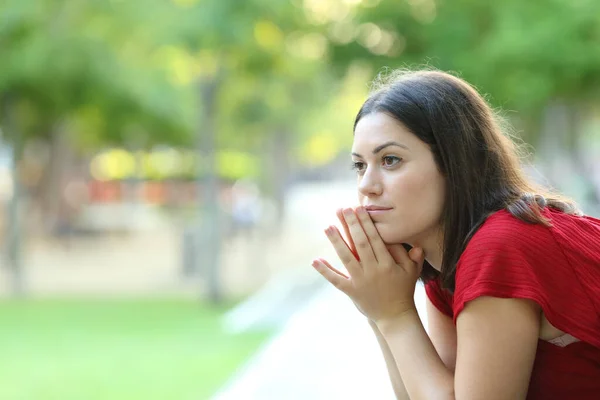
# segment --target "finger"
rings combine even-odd
[[[348,287],[350,280],[342,276],[335,272],[322,262],[318,260],[313,260],[312,266],[328,281],[335,287],[345,293]]]
[[[338,229],[334,226],[331,226],[325,230],[326,235],[332,244],[337,254],[344,266],[345,266],[351,277],[357,277],[361,275],[363,271],[361,266],[358,260],[354,256],[343,239]]]
[[[374,253],[369,239],[355,213],[353,209],[344,209],[343,214],[344,218],[348,224],[351,236],[355,244],[357,252],[361,261],[365,263],[376,263],[377,259]]]
[[[395,262],[388,250],[372,220],[368,213],[364,207],[358,207],[356,213],[359,221],[370,243],[376,259],[380,262]]]
[[[325,260],[321,258],[318,258],[317,260],[324,264],[327,267],[344,278],[349,279],[349,277],[337,269],[333,267]]]
[[[331,227],[331,225],[328,229],[332,229],[339,234],[340,238],[341,241],[352,254],[357,261],[361,261],[360,260],[356,251],[353,247],[354,245],[349,229],[345,220],[344,219],[342,214],[339,214],[342,221],[345,226],[346,232],[346,236],[348,239],[348,243],[336,227]],[[327,234],[327,228],[325,231],[326,235]]]
[[[336,214],[341,223],[344,230],[345,236],[347,240],[348,246],[356,258],[360,260],[360,259],[356,250],[356,247],[352,238],[349,227],[343,215],[343,209],[341,208],[336,210]]]
[[[407,251],[402,244],[394,244],[392,245],[388,245],[386,246],[389,253],[397,264],[402,265],[409,265],[413,262],[409,256]]]

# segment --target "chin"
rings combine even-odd
[[[387,245],[397,244],[404,243],[408,243],[409,239],[406,234],[404,234],[396,228],[395,230],[388,225],[379,223],[375,223],[375,227],[376,227],[383,241]]]

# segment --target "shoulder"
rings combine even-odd
[[[547,208],[542,211],[542,215],[550,222],[551,226],[546,226],[539,223],[532,223],[526,222],[516,217],[506,210],[501,210],[490,215],[475,233],[465,247],[461,259],[480,256],[481,252],[492,253],[496,251],[507,251],[511,254],[522,253],[523,257],[545,260],[552,257],[557,253],[562,253],[566,248],[570,249],[589,245],[590,241],[596,244],[600,251],[600,220],[591,217],[568,214],[557,210]]]
[[[566,274],[569,267],[565,261],[562,249],[556,242],[550,230],[547,226],[525,222],[511,215],[508,211],[503,210],[495,213],[488,218],[470,240],[458,261],[455,280],[456,284],[454,296],[455,318],[465,303],[482,295],[505,298],[527,298],[538,301],[545,301],[546,296],[540,288],[544,284],[563,274],[558,270],[563,269]]]
[[[487,248],[499,246],[514,245],[520,246],[549,239],[550,232],[546,226],[539,224],[529,223],[519,219],[506,210],[500,210],[489,216],[475,233],[467,245],[468,248],[483,246]]]
[[[488,217],[468,242],[458,262],[459,269],[466,266],[481,268],[488,267],[498,264],[522,264],[532,260],[543,261],[556,255],[552,253],[560,253],[560,249],[549,227],[539,224],[528,223],[517,218],[505,210],[501,210]]]
[[[523,299],[530,300],[539,305],[552,325],[578,338],[600,346],[597,333],[600,326],[596,311],[600,305],[600,270],[600,221],[552,210],[544,210],[544,216],[550,220],[552,227],[539,224],[531,224],[520,220],[506,211],[500,211],[490,216],[474,235],[466,247],[457,264],[453,308],[455,321],[468,302],[484,296],[507,299]]]
[[[553,210],[548,210],[544,212],[551,221],[553,226],[551,230],[555,238],[561,245],[570,249],[573,248],[580,249],[584,252],[589,252],[589,250],[596,254],[600,253],[600,220],[589,216],[583,216],[567,214]]]

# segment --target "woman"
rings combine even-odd
[[[312,264],[328,281],[351,298],[361,312],[367,316],[382,349],[397,398],[418,399],[600,399],[600,220],[582,215],[571,202],[542,190],[527,180],[521,170],[516,148],[504,134],[491,108],[469,84],[449,74],[435,71],[400,72],[367,99],[355,119],[352,158],[358,177],[360,208],[337,211],[349,243],[334,226],[325,230],[349,276],[344,275],[324,259],[316,259]],[[419,319],[413,299],[417,279],[425,281],[427,297],[428,335]]]

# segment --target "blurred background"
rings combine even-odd
[[[335,222],[335,208],[355,204],[354,176],[349,167],[353,120],[375,75],[398,67],[433,67],[453,72],[475,85],[515,128],[513,134],[529,146],[532,176],[572,196],[588,215],[600,216],[600,2],[593,0],[557,0],[485,2],[474,0],[84,0],[7,0],[0,2],[0,314],[0,399],[187,399],[236,398],[277,399],[337,398],[343,387],[356,397],[369,383],[360,382],[360,374],[375,374],[387,385],[377,347],[350,303],[333,292],[310,266],[311,259],[322,255],[337,263],[321,230]],[[359,376],[340,385],[320,373],[345,374],[344,366]],[[346,349],[366,343],[351,356]]]

